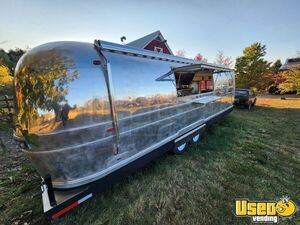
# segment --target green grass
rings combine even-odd
[[[288,195],[300,207],[300,108],[275,108],[258,106],[251,112],[241,109],[237,109],[225,118],[207,129],[200,144],[192,146],[182,155],[174,155],[166,154],[155,161],[146,168],[126,178],[104,193],[98,195],[88,202],[69,213],[58,221],[59,224],[180,224],[250,224],[250,218],[236,218],[234,214],[236,198],[247,198],[251,200],[277,200],[284,195]],[[0,212],[0,222],[3,217],[4,212],[7,218],[16,217],[16,213],[32,210],[31,224],[41,224],[40,216],[42,209],[39,198],[31,199],[27,198],[39,184],[36,177],[27,184],[23,183],[12,187],[9,193],[0,195],[0,203],[4,198],[12,204]],[[280,220],[280,224],[297,224],[300,220],[299,212],[290,220]],[[32,168],[27,166],[17,173],[32,172]],[[18,208],[19,200],[23,206]],[[10,200],[17,197],[16,201]]]
[[[34,194],[39,192],[40,188],[40,179],[33,168],[28,162],[22,166],[19,171],[12,171],[6,172],[6,179],[1,180],[0,205],[0,224],[14,224],[11,222],[15,222],[19,221],[19,224],[23,224],[25,222],[35,222],[32,224],[38,224],[45,223],[42,217],[42,206],[40,196],[33,198]]]
[[[300,141],[300,109],[284,109],[257,107],[251,113],[244,109],[236,110],[225,119],[209,128],[204,136],[202,141],[199,145],[193,146],[183,155],[166,155],[157,160],[149,168],[139,172],[114,187],[109,191],[96,197],[87,204],[62,219],[62,224],[246,224],[250,223],[250,218],[238,218],[234,216],[235,199],[241,197],[257,200],[277,200],[283,195],[288,195],[299,204],[300,170],[300,157],[299,153]],[[299,220],[299,215],[291,221],[284,222],[294,224]]]

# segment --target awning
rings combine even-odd
[[[176,72],[195,72],[207,69],[213,70],[215,72],[213,73],[220,72],[232,72],[233,70],[226,67],[221,66],[213,64],[205,63],[198,63],[200,64],[195,64],[184,66],[178,67],[174,67],[167,73],[163,75],[156,79],[156,81],[173,81],[173,79],[168,78],[170,75]]]
[[[213,64],[204,63],[200,63],[198,64],[194,64],[180,67],[176,67],[172,69],[174,73],[175,72],[196,72],[205,69],[210,69],[215,71],[213,72],[229,72],[233,71],[233,70],[226,67],[221,66]]]

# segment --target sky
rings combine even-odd
[[[173,51],[184,49],[187,57],[193,57],[200,52],[210,63],[214,61],[219,50],[223,51],[226,56],[230,56],[234,59],[242,54],[244,48],[256,42],[260,42],[266,45],[267,51],[266,59],[272,61],[279,59],[283,61],[289,57],[295,57],[300,49],[300,0],[294,0],[197,0],[173,0],[124,0],[96,1],[88,0],[84,1],[70,0],[61,1],[57,0],[18,0],[0,0],[1,11],[0,16],[0,47],[6,50],[17,48],[31,48],[47,42],[62,40],[92,42],[97,39],[120,43],[120,37],[124,35],[129,42],[155,31],[160,30]]]

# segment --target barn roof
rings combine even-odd
[[[142,49],[148,45],[151,41],[157,38],[158,38],[162,41],[166,41],[166,39],[163,36],[159,30],[157,31],[156,31],[143,37],[131,42],[125,45],[129,46]],[[173,56],[173,54],[170,48],[167,43],[168,42],[165,42],[165,44],[169,50],[172,54]]]

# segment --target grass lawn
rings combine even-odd
[[[202,142],[189,148],[183,155],[174,155],[166,154],[144,169],[127,178],[112,187],[112,189],[101,194],[74,210],[58,221],[59,224],[183,224],[250,224],[250,218],[235,218],[235,198],[247,198],[251,200],[277,200],[284,195],[289,195],[294,202],[300,207],[300,98],[287,100],[260,98],[257,106],[250,112],[243,109],[236,109],[229,115],[218,123],[208,128],[203,137]],[[39,190],[39,179],[26,159],[20,163],[20,169],[16,171],[1,169],[2,173],[0,195],[0,224],[11,224],[18,220],[20,225],[26,222],[32,224],[40,224],[45,223],[41,217],[42,211],[41,198],[30,198],[33,194]],[[300,214],[299,212],[290,220],[280,220],[280,224],[300,224]],[[2,161],[8,153],[1,153]]]

